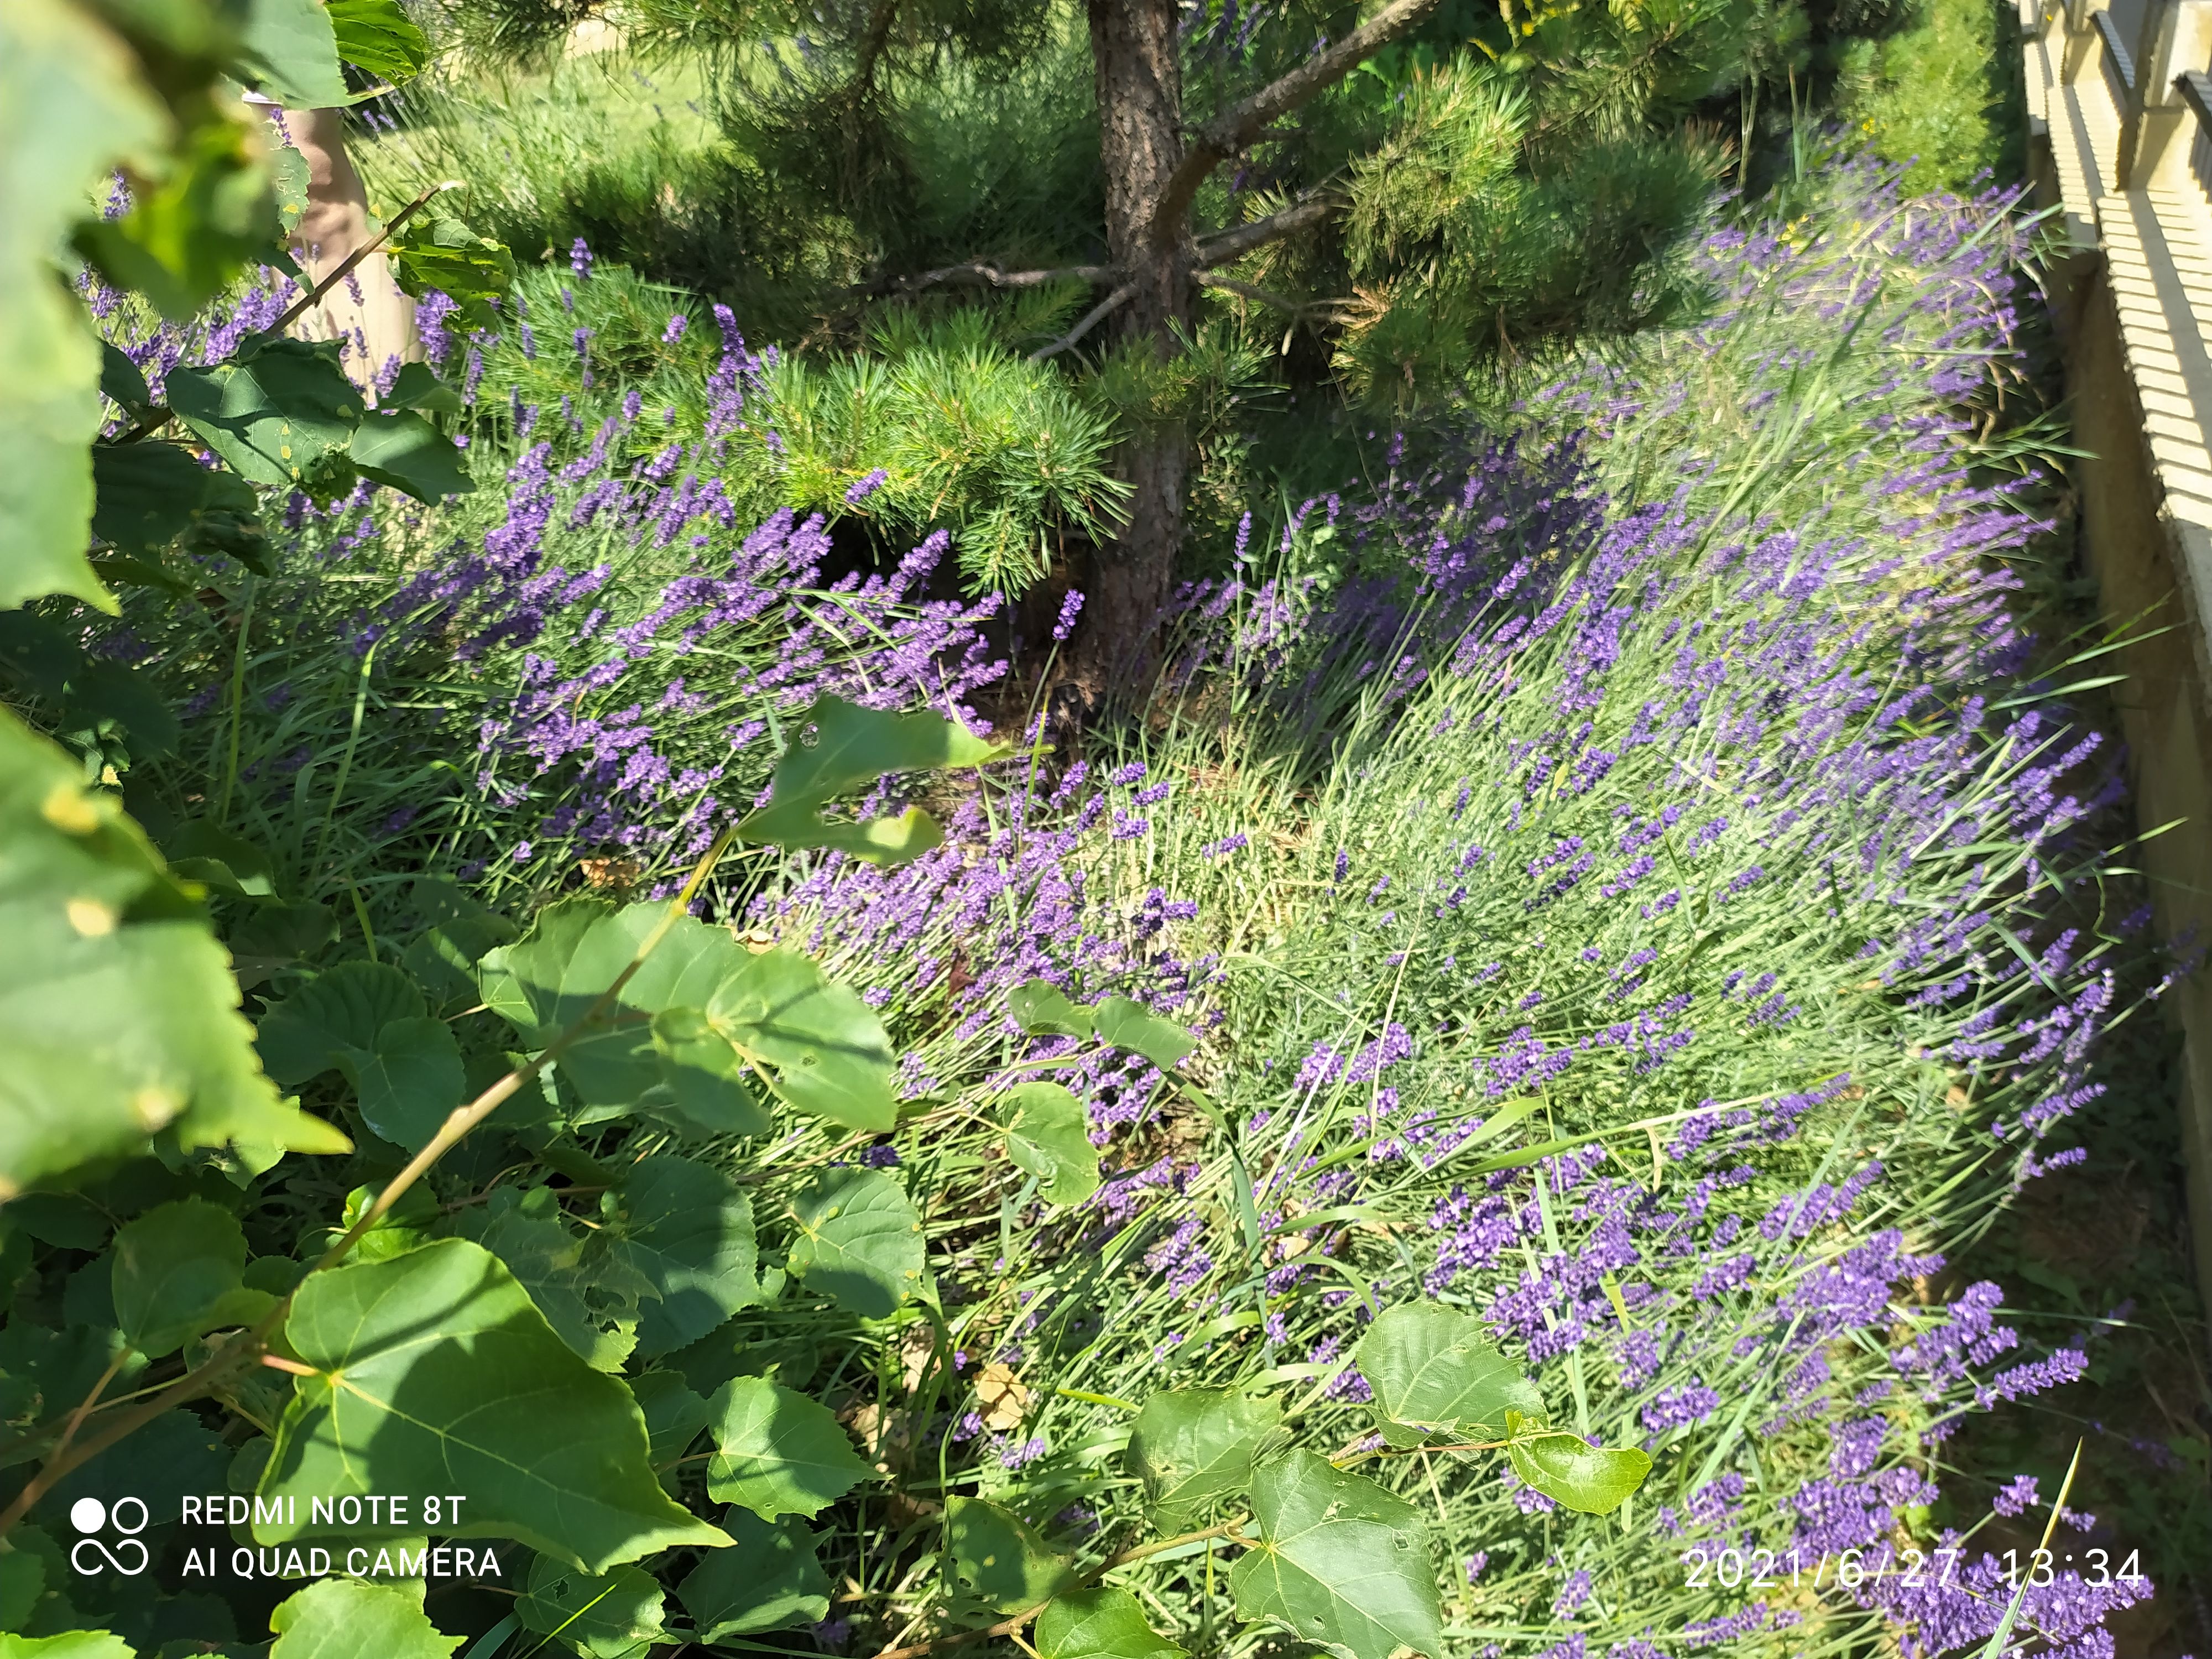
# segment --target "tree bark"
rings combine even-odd
[[[1103,142],[1106,228],[1111,259],[1133,292],[1113,319],[1119,337],[1140,343],[1164,362],[1176,348],[1176,333],[1193,319],[1194,252],[1185,215],[1156,230],[1158,207],[1184,156],[1176,0],[1087,0]],[[1141,683],[1150,672],[1159,614],[1167,599],[1182,528],[1188,440],[1179,423],[1137,430],[1118,447],[1118,470],[1132,488],[1125,524],[1113,541],[1102,546],[1075,662],[1078,678],[1094,697],[1110,686]]]

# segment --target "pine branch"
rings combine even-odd
[[[1335,82],[1381,48],[1424,22],[1442,0],[1392,0],[1372,19],[1311,59],[1200,126],[1163,191],[1149,228],[1154,246],[1173,246],[1200,185],[1218,165],[1249,144],[1278,120]]]
[[[1263,246],[1283,239],[1323,222],[1340,210],[1340,204],[1325,193],[1315,192],[1272,216],[1211,235],[1199,243],[1195,264],[1200,271],[1230,264]]]
[[[1066,335],[1030,354],[1030,362],[1042,361],[1070,349],[1077,343],[1101,321],[1137,294],[1137,284],[1126,283],[1117,288],[1080,319]]]

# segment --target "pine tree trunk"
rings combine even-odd
[[[1174,330],[1192,320],[1192,243],[1187,223],[1178,223],[1165,238],[1153,234],[1154,208],[1184,152],[1176,0],[1087,0],[1101,123],[1106,223],[1110,256],[1137,289],[1114,321],[1121,337],[1144,342],[1164,360],[1176,349]],[[1180,426],[1134,433],[1117,451],[1118,469],[1131,487],[1127,523],[1115,540],[1101,548],[1077,662],[1078,676],[1093,695],[1149,673],[1158,614],[1168,595],[1182,530],[1188,444]]]

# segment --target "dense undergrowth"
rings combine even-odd
[[[873,469],[818,486],[838,524],[758,508],[778,368],[720,319],[583,258],[532,281],[509,331],[449,347],[478,492],[430,509],[366,486],[325,508],[295,497],[266,575],[216,574],[190,604],[138,595],[118,623],[64,619],[98,659],[128,662],[176,713],[168,745],[41,704],[175,856],[262,854],[261,892],[216,901],[257,1018],[362,955],[416,965],[476,954],[554,898],[669,894],[728,814],[756,804],[794,721],[821,693],[1000,723],[1015,752],[970,777],[908,784],[948,824],[945,845],[896,870],[763,847],[721,867],[701,908],[751,942],[803,949],[878,1012],[900,1060],[897,1128],[858,1137],[817,1122],[748,1138],[578,1109],[556,1068],[541,1119],[486,1129],[434,1174],[390,1251],[453,1233],[507,1253],[578,1345],[634,1381],[675,1488],[718,1389],[757,1376],[830,1402],[872,1473],[815,1521],[820,1572],[778,1566],[787,1595],[726,1645],[872,1654],[986,1621],[951,1580],[945,1505],[986,1497],[1092,1568],[1136,1538],[1145,1496],[1126,1461],[1131,1407],[1159,1387],[1234,1386],[1279,1404],[1301,1441],[1371,1473],[1426,1517],[1450,1651],[1540,1656],[1982,1651],[2015,1590],[1986,1542],[2029,1502],[2013,1469],[1954,1457],[1964,1428],[2082,1376],[2086,1347],[2016,1329],[2002,1289],[1945,1267],[2069,1181],[2068,1119],[2097,1098],[2099,1042],[2162,978],[2102,819],[2119,794],[2114,757],[2050,687],[2061,656],[2021,626],[2017,573],[2038,522],[1993,477],[1978,419],[2010,369],[2024,236],[2007,198],[1905,198],[1879,173],[1838,168],[1789,221],[1718,232],[1698,256],[1716,314],[1571,361],[1493,428],[1429,426],[1382,451],[1386,472],[1240,534],[1229,574],[1183,593],[1164,681],[1141,714],[1071,738],[1009,704],[993,603],[957,599],[945,535],[887,560],[864,524]],[[1535,1379],[1554,1421],[1656,1465],[1615,1516],[1575,1516],[1480,1455],[1374,1446],[1354,1346],[1380,1309],[1413,1300],[1468,1310]],[[695,1332],[588,1244],[639,1224],[603,1187],[672,1148],[759,1195],[761,1264],[793,1260],[791,1284]],[[766,1201],[841,1162],[889,1172],[927,1231],[926,1294],[872,1318],[800,1281],[799,1232]],[[2136,1540],[2069,1513],[2072,1567],[2028,1569],[2011,1641],[2027,1651],[2112,1653],[2100,1622],[2152,1594]],[[273,1218],[315,1217],[398,1164],[344,1079],[303,1073],[304,1101],[351,1128],[361,1151],[232,1172],[257,1256],[314,1253]],[[1194,1652],[1273,1650],[1283,1638],[1230,1620],[1232,1540],[1214,1535],[1119,1570],[1153,1626]],[[243,1637],[281,1584],[233,1598],[100,1591],[50,1574],[26,1629],[100,1614],[142,1644]],[[998,1102],[1042,1069],[1083,1101],[1104,1184],[1069,1206],[1006,1154]],[[100,1310],[82,1273],[103,1226],[58,1200],[11,1262],[19,1312],[52,1343]],[[1198,1038],[1178,1079],[1129,1049],[1017,1024],[1009,999],[1041,976],[1085,1004],[1127,995]],[[705,1628],[685,1547],[617,1571],[608,1622],[550,1638],[611,1655]],[[217,1490],[259,1432],[249,1401],[172,1425],[179,1490]],[[476,1636],[519,1612],[528,1652],[577,1604],[438,1583],[424,1607],[440,1630]],[[493,1072],[507,1036],[461,977],[441,1008]],[[108,324],[154,373],[201,346],[116,308]],[[135,1203],[121,1181],[96,1194],[106,1221]]]

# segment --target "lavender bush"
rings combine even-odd
[[[2013,1591],[1976,1534],[2021,1506],[2012,1471],[1951,1468],[1944,1449],[1962,1420],[2081,1377],[2082,1347],[2034,1348],[2004,1319],[2002,1288],[1947,1276],[1946,1258],[2079,1152],[2052,1152],[2051,1131],[2099,1090],[2091,1061],[2145,917],[2103,909],[2108,859],[2083,828],[2118,797],[2106,750],[2033,689],[2006,564],[2039,526],[1974,473],[1960,403],[2009,344],[2016,231],[2004,200],[1905,203],[1878,176],[1853,173],[1812,228],[1717,237],[1705,260],[1735,307],[1700,330],[1571,374],[1532,400],[1522,438],[1356,501],[1316,502],[1285,544],[1326,522],[1362,550],[1354,578],[1326,593],[1290,574],[1188,595],[1181,702],[1119,762],[1026,762],[958,817],[952,844],[902,872],[813,864],[752,900],[748,918],[816,949],[882,1007],[903,1040],[918,1115],[893,1152],[931,1192],[953,1342],[979,1393],[939,1425],[906,1422],[900,1456],[1107,1547],[1134,1501],[1110,1459],[1127,1401],[1167,1380],[1279,1387],[1300,1429],[1361,1450],[1352,1346],[1380,1306],[1419,1295],[1478,1310],[1581,1433],[1650,1450],[1658,1468],[1619,1525],[1574,1520],[1490,1466],[1429,1454],[1387,1464],[1453,1544],[1450,1632],[1474,1653],[1570,1656],[1979,1650]],[[1033,1182],[988,1161],[979,1196],[973,1112],[1038,1066],[1079,1088],[1114,1175],[1080,1215],[1042,1225]],[[1135,994],[1200,1034],[1208,1101],[1071,1039],[1024,1039],[1006,1016],[1006,992],[1039,974],[1079,994]],[[2110,1568],[2036,1575],[2010,1641],[2071,1656],[2112,1654],[2106,1616],[2151,1593],[2091,1515],[2060,1529]],[[1153,1604],[1204,1630],[1218,1587],[1208,1553],[1158,1568]],[[852,1569],[888,1638],[911,1591],[871,1549]],[[1721,1551],[1766,1571],[1716,1577]],[[912,1410],[890,1383],[870,1409]]]

